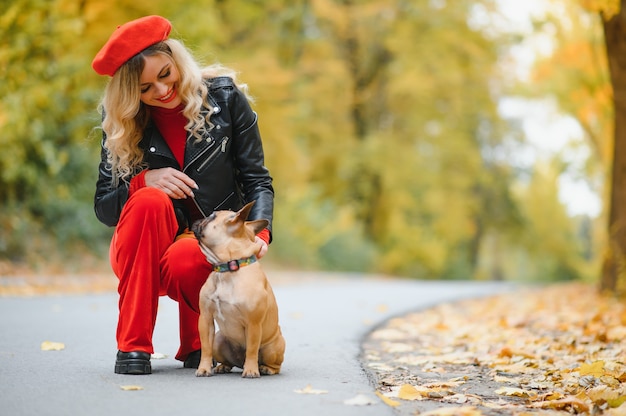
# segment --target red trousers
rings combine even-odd
[[[201,348],[197,327],[199,315],[199,291],[213,268],[201,252],[196,238],[181,238],[175,241],[178,227],[171,200],[165,193],[154,188],[142,188],[132,193],[123,209],[112,239],[110,250],[110,261],[114,272],[119,280],[119,316],[117,330],[118,349],[126,352],[133,351],[154,352],[152,338],[156,320],[159,297],[166,295],[179,303],[180,347],[175,358],[184,361],[190,353]]]

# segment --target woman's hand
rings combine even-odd
[[[255,240],[256,244],[260,246],[258,253],[256,255],[258,259],[262,258],[268,251],[268,244],[262,239],[258,236],[255,236]]]
[[[146,186],[156,188],[162,190],[172,199],[185,199],[188,197],[194,197],[193,189],[198,189],[198,186],[194,180],[184,173],[171,167],[164,168],[148,170],[145,175],[145,180]]]

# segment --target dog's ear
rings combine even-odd
[[[255,235],[262,231],[264,229],[269,225],[269,221],[265,219],[259,219],[261,220],[248,221],[244,224],[247,226],[251,227],[253,230]]]
[[[248,217],[251,210],[256,201],[251,201],[242,208],[237,212],[237,215],[241,221],[245,221]]]

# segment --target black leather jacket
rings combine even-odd
[[[213,211],[226,209],[237,210],[252,200],[256,201],[248,220],[267,219],[271,223],[268,227],[271,232],[274,192],[270,175],[264,164],[264,155],[257,123],[257,115],[251,108],[246,98],[229,77],[219,77],[209,80],[209,102],[217,111],[210,117],[215,126],[199,143],[194,137],[187,141],[185,152],[185,166],[181,169],[198,184],[199,189],[193,191],[201,216],[194,208],[190,208],[191,199],[173,201],[181,232],[202,216],[207,216]],[[122,182],[116,187],[112,186],[111,168],[107,161],[107,150],[102,146],[95,200],[95,212],[98,219],[106,225],[115,226],[119,219],[121,211],[129,196],[129,181]],[[166,167],[181,168],[155,125],[150,121],[138,146],[144,150],[144,161],[149,170]]]

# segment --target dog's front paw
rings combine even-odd
[[[209,377],[213,375],[213,370],[211,367],[207,367],[200,365],[195,373],[196,377]]]
[[[258,367],[256,368],[251,369],[247,368],[244,367],[242,375],[243,378],[258,378],[260,377],[260,373]]]

